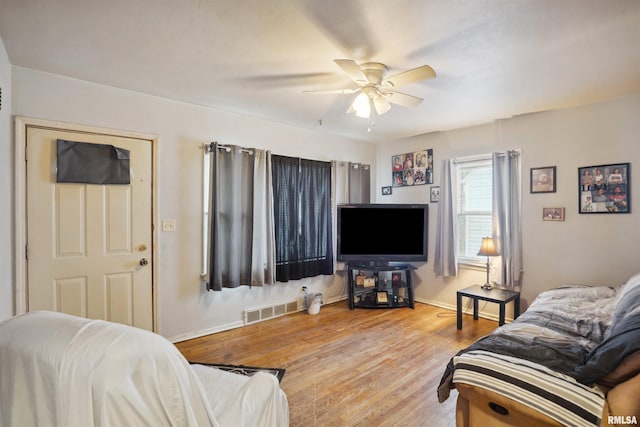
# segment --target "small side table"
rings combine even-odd
[[[489,290],[482,289],[481,285],[474,285],[457,291],[457,329],[462,329],[462,297],[468,297],[473,299],[473,319],[478,320],[478,301],[482,300],[500,304],[499,315],[499,327],[505,323],[505,305],[512,300],[514,303],[514,320],[520,315],[520,292],[497,288],[493,288]]]

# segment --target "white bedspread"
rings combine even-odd
[[[119,324],[75,317],[53,312],[32,312],[0,323],[0,425],[20,427],[50,425],[63,427],[94,426],[284,426],[288,425],[288,407],[286,399],[275,378],[252,377],[236,384],[218,381],[211,371],[205,377],[219,385],[212,390],[224,404],[212,408],[198,376],[173,344],[157,334]],[[229,373],[209,368],[225,377]]]

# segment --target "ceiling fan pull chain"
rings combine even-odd
[[[368,132],[372,132],[373,129],[375,125],[375,116],[376,112],[374,107],[373,104],[373,99],[370,99],[371,107],[370,121],[368,129]]]

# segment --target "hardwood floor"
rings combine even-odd
[[[412,426],[455,427],[455,402],[458,394],[453,390],[451,397],[441,405],[437,401],[436,390],[447,362],[456,352],[497,327],[497,322],[484,319],[473,321],[471,316],[465,315],[462,330],[457,330],[455,312],[419,303],[414,310],[408,308],[384,310],[349,309],[346,301],[322,306],[319,314],[312,315],[302,312],[175,344],[189,361],[287,368],[281,386],[289,400],[291,426]]]

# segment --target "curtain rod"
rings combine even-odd
[[[370,165],[362,163],[343,161],[332,160],[331,163],[334,165],[341,167],[347,166],[350,162],[352,167],[356,169],[360,167],[364,168],[366,170],[370,169]]]
[[[231,150],[230,146],[223,145],[218,143],[217,141],[212,141],[214,142],[204,144],[205,152],[211,152],[217,146],[218,149],[224,150],[229,153]],[[356,168],[361,166],[366,170],[370,168],[370,165],[361,163],[351,162],[353,167]],[[240,152],[246,153],[250,155],[254,154],[253,150],[241,147],[240,148]],[[332,160],[328,162],[342,166],[341,162],[345,164],[351,163],[347,161],[340,161]],[[314,160],[316,161],[324,161],[322,160]],[[297,158],[302,159],[301,156]],[[308,159],[313,160],[315,159]]]
[[[217,143],[217,148],[223,150],[227,152],[231,152],[231,148],[228,146],[220,144],[214,141],[209,144],[205,144],[205,149],[207,152],[211,152],[215,148]],[[250,155],[251,155],[255,154],[253,150],[241,147],[240,147],[239,151],[242,153],[246,153]]]

